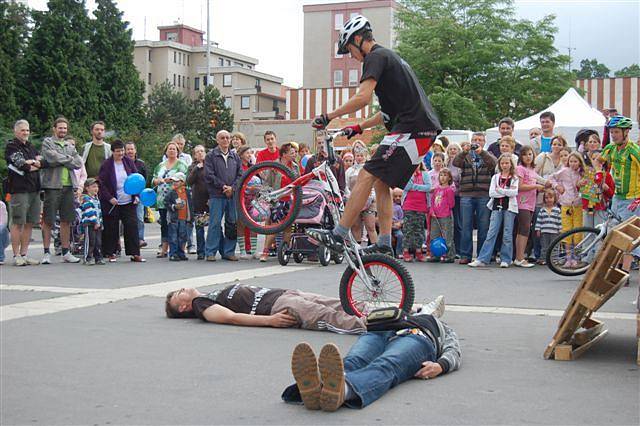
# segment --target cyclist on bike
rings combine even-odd
[[[368,199],[371,189],[375,188],[380,228],[380,233],[377,244],[366,249],[364,253],[379,252],[392,255],[391,239],[392,204],[391,188],[404,187],[441,130],[441,125],[414,73],[408,64],[394,52],[377,44],[373,36],[370,22],[363,16],[357,15],[344,24],[339,36],[338,54],[348,54],[364,64],[358,92],[344,104],[333,111],[324,113],[314,119],[312,126],[319,130],[326,128],[332,119],[353,113],[370,104],[375,90],[382,110],[360,123],[342,128],[349,139],[366,129],[383,123],[389,132],[382,141],[375,155],[366,162],[358,177],[341,221],[332,231],[317,229],[308,230],[310,236],[334,251],[341,252],[344,247],[344,241]]]
[[[640,216],[640,180],[640,148],[637,143],[629,140],[629,135],[632,125],[631,119],[618,115],[611,118],[607,124],[609,131],[610,142],[604,149],[601,155],[611,166],[611,170],[615,183],[615,193],[612,203],[611,208],[623,221],[633,216]],[[623,260],[623,269],[630,271],[632,256],[625,256]],[[640,247],[633,251],[634,256],[640,256]]]

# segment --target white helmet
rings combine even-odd
[[[344,25],[341,31],[340,31],[338,47],[338,54],[348,54],[349,52],[347,48],[348,44],[355,35],[362,32],[367,30],[371,30],[371,26],[368,20],[364,16],[360,15],[356,15],[356,16],[348,20]]]

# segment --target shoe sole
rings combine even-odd
[[[315,354],[309,344],[305,343],[300,343],[294,349],[291,361],[291,367],[293,375],[301,395],[302,400],[306,408],[312,410],[320,410],[320,402],[321,384],[318,369],[318,365]]]
[[[325,411],[336,411],[344,402],[344,392],[345,382],[343,361],[338,348],[333,344],[326,344],[321,351],[318,360],[318,364],[322,382],[322,390],[320,396],[320,407]]]

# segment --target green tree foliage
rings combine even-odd
[[[112,0],[96,0],[97,7],[94,13],[95,18],[92,22],[94,30],[90,42],[90,47],[93,54],[92,65],[98,85],[99,111],[99,118],[104,119],[109,127],[121,129],[135,127],[142,118],[142,108],[144,85],[133,62],[134,43],[132,39],[132,31],[129,27],[129,23],[122,19],[123,14]]]
[[[0,5],[0,100],[0,126],[10,126],[21,113],[17,99],[16,84],[19,78],[18,71],[18,65],[21,60],[26,46],[30,14],[28,9],[22,5],[10,2],[2,1]]]
[[[584,59],[580,61],[580,70],[573,70],[573,71],[578,79],[603,78],[609,77],[610,72],[609,68],[604,65],[600,63],[595,59]]]
[[[148,97],[146,116],[146,123],[149,128],[162,132],[177,132],[184,133],[189,129],[191,118],[190,116],[192,108],[191,101],[181,93],[177,92],[169,82],[163,82],[154,86]]]
[[[632,64],[619,70],[615,72],[615,77],[640,77],[640,65],[636,64]]]
[[[209,148],[215,146],[215,137],[217,132],[221,130],[229,130],[233,129],[233,115],[230,108],[224,106],[224,97],[220,95],[218,89],[211,85],[207,85],[204,91],[200,92],[199,96],[193,103],[193,108],[192,123],[197,136]]]
[[[441,118],[444,128],[484,128],[506,116],[523,117],[546,107],[572,86],[572,75],[564,69],[569,58],[559,54],[553,45],[556,30],[553,15],[539,21],[519,20],[515,17],[513,2],[509,0],[405,0],[398,14],[398,52],[411,65]]]
[[[20,68],[20,102],[34,130],[43,131],[49,127],[56,116],[62,115],[86,128],[90,121],[99,115],[99,101],[96,74],[100,71],[93,68],[91,59],[93,55],[89,47],[89,40],[92,32],[91,25],[83,2],[72,0],[48,0],[48,10],[43,12],[33,11],[34,29]]]

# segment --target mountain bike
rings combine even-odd
[[[607,217],[604,223],[591,227],[579,227],[560,234],[553,240],[546,255],[546,263],[550,270],[557,274],[564,276],[577,276],[585,273],[589,267],[606,237],[609,229],[623,221],[617,214],[608,208],[606,212]]]
[[[316,190],[324,197],[330,213],[332,227],[339,222],[344,210],[344,199],[335,176],[330,167],[337,162],[333,145],[334,138],[345,133],[342,132],[327,132],[324,138],[327,159],[309,173],[296,177],[288,167],[278,162],[264,162],[254,165],[245,172],[237,186],[236,206],[239,217],[248,228],[259,234],[273,234],[281,232],[291,226],[300,212],[302,201],[302,188]],[[410,312],[415,298],[413,279],[406,268],[394,258],[383,254],[361,254],[359,244],[350,232],[345,240],[344,251],[336,254],[343,256],[348,265],[341,278],[339,292],[342,307],[349,315],[364,316],[371,310],[382,307],[396,307]],[[314,180],[322,184],[307,185]]]

